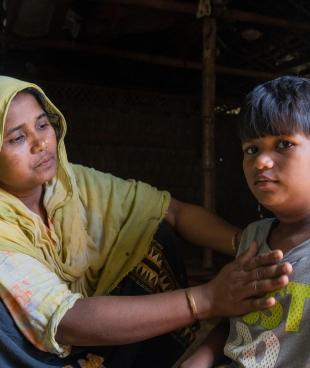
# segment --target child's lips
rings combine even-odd
[[[257,176],[254,181],[254,186],[255,186],[261,189],[268,188],[273,186],[277,184],[279,182],[275,178],[263,175],[259,175],[261,176]]]

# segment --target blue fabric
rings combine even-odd
[[[35,348],[32,344],[27,341],[17,328],[14,322],[2,301],[0,301],[0,368],[16,368],[27,367],[32,368],[63,367],[66,365],[70,365],[73,367],[81,367],[77,360],[81,359],[88,360],[87,354],[91,352],[95,354],[97,353],[101,353],[100,348],[88,349],[83,349],[77,348],[73,349],[73,353],[67,358],[62,359],[52,354],[42,352]]]

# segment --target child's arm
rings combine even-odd
[[[228,319],[224,319],[226,320],[221,321],[217,326],[213,328],[204,341],[192,355],[183,362],[180,366],[180,368],[209,368],[213,367],[216,363],[220,362],[221,357],[223,357],[223,348],[226,340],[228,336],[229,327],[229,323]]]

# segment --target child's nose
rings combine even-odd
[[[256,160],[256,168],[259,170],[270,169],[273,167],[274,163],[272,159],[269,155],[262,154],[258,156]]]

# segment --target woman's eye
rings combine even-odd
[[[18,136],[17,136],[13,138],[12,137],[9,141],[10,144],[16,144],[20,143],[24,141],[25,137],[24,135],[20,135]]]
[[[40,128],[41,130],[46,128],[50,126],[50,125],[49,121],[42,121],[38,123],[39,130]]]
[[[282,140],[277,143],[277,148],[283,150],[288,149],[292,147],[293,147],[294,144],[286,140]]]
[[[244,149],[244,153],[249,155],[253,155],[253,154],[257,153],[258,149],[257,146],[253,145],[251,146],[245,147]]]

